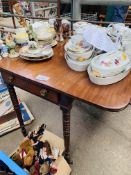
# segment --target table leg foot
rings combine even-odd
[[[24,126],[22,128],[21,126],[21,131],[24,137],[26,137],[28,135],[26,130]]]
[[[64,155],[65,158],[69,164],[73,162],[71,161],[70,156],[70,113],[72,106],[73,99],[70,98],[64,95],[61,95],[60,108],[62,110],[63,116],[63,128],[64,144],[65,148]]]
[[[24,136],[27,136],[27,134],[23,121],[22,116],[19,105],[15,90],[13,86],[14,85],[8,84],[7,83],[7,87],[11,98],[12,103],[14,107],[15,113],[16,111],[17,116],[20,126],[22,133]]]
[[[73,165],[71,164],[73,164],[73,160],[71,160],[70,155],[70,153],[67,153],[63,152],[63,155],[65,159],[68,163],[69,164]]]

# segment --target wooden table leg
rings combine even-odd
[[[22,116],[19,105],[15,90],[13,85],[7,84],[7,86],[12,102],[12,103],[14,107],[14,109],[17,115],[19,122],[21,130],[24,136],[27,136],[27,134],[23,121]]]
[[[63,128],[64,144],[65,148],[64,155],[65,158],[70,165],[72,162],[70,158],[70,113],[72,106],[73,99],[65,95],[61,95],[60,102],[60,109],[62,110],[63,116]]]

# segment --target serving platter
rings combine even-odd
[[[106,77],[98,77],[93,75],[92,71],[91,66],[88,66],[87,70],[89,77],[90,81],[95,84],[100,85],[107,85],[119,82],[120,81],[126,77],[130,72],[130,69],[124,71],[114,76]]]

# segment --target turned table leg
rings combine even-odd
[[[61,95],[60,102],[60,109],[62,110],[63,116],[63,128],[64,144],[65,148],[64,155],[65,158],[70,165],[72,162],[70,158],[70,113],[72,106],[73,99],[64,95]]]
[[[27,136],[27,134],[23,121],[22,116],[19,105],[15,90],[13,85],[7,84],[7,86],[12,102],[12,103],[14,107],[15,113],[16,111],[17,116],[20,126],[22,132],[24,136]]]

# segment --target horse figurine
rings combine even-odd
[[[56,40],[60,42],[62,42],[64,40],[63,37],[63,31],[61,23],[61,21],[57,19],[54,21],[54,28],[56,32]]]
[[[64,39],[65,38],[69,36],[70,25],[69,21],[65,20],[61,20],[57,19],[55,20],[54,21],[54,28],[56,32],[56,40],[62,42]]]

